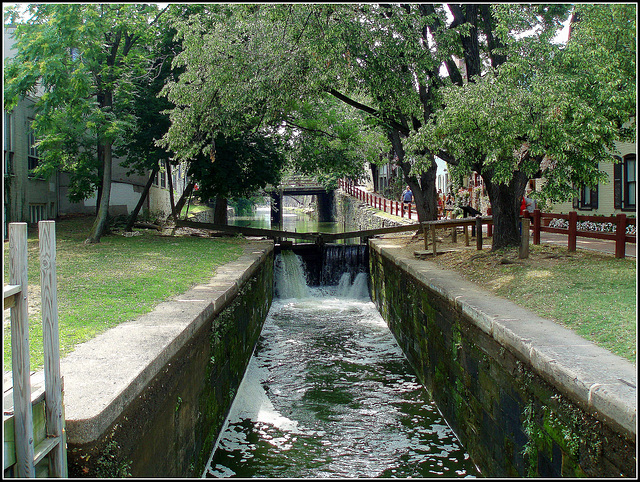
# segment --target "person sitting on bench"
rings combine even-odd
[[[460,206],[462,205],[458,206],[462,209],[463,213],[463,217],[474,217],[478,215],[482,215],[482,213],[474,208],[470,206]],[[475,237],[475,224],[472,225],[471,235]]]

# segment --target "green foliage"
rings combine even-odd
[[[234,137],[219,134],[214,140],[215,150],[209,155],[200,154],[196,159],[191,162],[189,173],[198,184],[197,195],[204,200],[218,196],[225,198],[238,196],[243,197],[253,196],[259,189],[265,188],[269,184],[277,185],[284,166],[284,155],[279,147],[278,137],[246,132]]]
[[[495,10],[506,46],[507,61],[469,84],[443,89],[445,107],[411,139],[413,147],[447,151],[459,163],[452,171],[466,173],[474,169],[484,174],[490,170],[496,182],[507,184],[516,172],[522,172],[528,177],[544,177],[547,181],[540,195],[541,200],[565,201],[575,195],[575,186],[595,184],[606,181],[606,175],[599,169],[598,162],[611,162],[615,140],[626,140],[635,135],[635,122],[630,130],[622,128],[635,114],[635,5],[578,5],[576,10],[580,20],[566,46],[549,42],[561,17],[553,17],[564,10],[515,7],[511,5],[498,5]],[[541,27],[537,33],[518,38],[506,36],[508,24],[512,31],[529,28],[541,21]]]
[[[76,201],[91,196],[101,181],[98,172],[101,162],[96,147],[116,144],[135,129],[136,119],[130,108],[136,96],[138,80],[148,74],[150,51],[148,47],[156,43],[154,19],[158,12],[156,5],[125,4],[30,4],[28,11],[28,19],[17,22],[15,30],[16,56],[6,62],[4,76],[4,108],[10,111],[22,97],[36,95],[33,125],[42,159],[36,173],[47,177],[59,169],[71,172],[71,200]],[[14,12],[7,11],[5,17],[16,21]]]
[[[104,451],[100,455],[96,463],[96,476],[100,478],[120,478],[131,477],[130,469],[131,463],[121,460],[119,454],[120,448],[115,440],[111,440],[105,447]]]

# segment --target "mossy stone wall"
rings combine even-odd
[[[240,288],[238,293],[220,313],[204,324],[154,378],[134,403],[122,408],[122,413],[101,439],[86,446],[74,445],[68,452],[70,477],[197,477],[201,476],[225,420],[254,349],[272,302],[273,290],[273,249]]]
[[[372,298],[420,379],[482,473],[490,477],[603,477],[636,476],[635,443],[585,412],[534,373],[532,369],[471,322],[446,295],[433,291],[375,249],[369,249]]]

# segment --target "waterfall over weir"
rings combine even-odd
[[[284,250],[276,256],[274,267],[275,297],[258,342],[203,477],[276,478],[351,478],[466,477],[478,475],[468,456],[413,373],[402,352],[369,296],[367,264],[347,261],[336,251],[328,256],[338,260],[338,266],[326,266],[327,257],[311,262],[290,251]],[[311,285],[309,266],[334,280],[331,284]]]

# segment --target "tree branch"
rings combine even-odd
[[[336,139],[338,136],[322,130],[320,129],[313,129],[304,127],[293,122],[291,120],[285,119],[285,123],[286,123],[292,126],[308,132],[317,133],[319,133],[327,136],[328,137]]]
[[[393,120],[385,118],[375,109],[365,105],[350,98],[334,89],[330,89],[326,91],[343,102],[364,112],[373,116],[389,125],[389,127],[398,131],[407,137],[410,131],[407,127]]]

